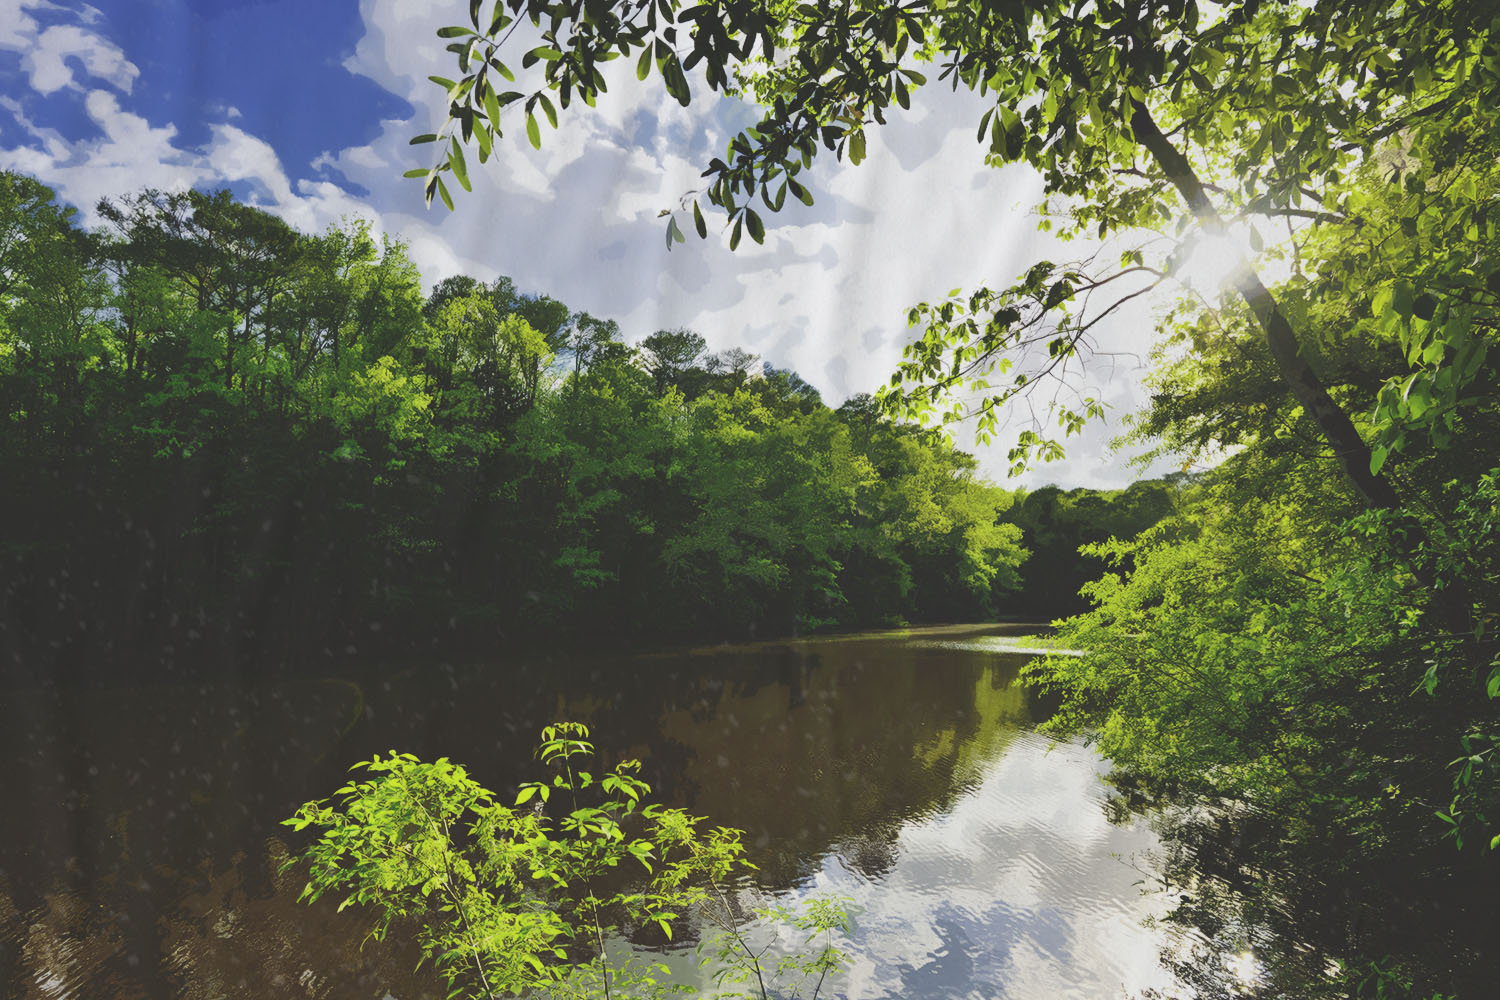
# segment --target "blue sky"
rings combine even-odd
[[[355,0],[248,2],[241,0],[101,0],[93,30],[117,46],[138,71],[130,91],[136,111],[152,121],[177,123],[183,145],[198,146],[210,141],[210,126],[230,117],[240,128],[269,142],[294,181],[318,175],[311,162],[326,149],[363,145],[378,136],[382,118],[404,118],[416,113],[411,104],[343,66],[364,31]],[[71,142],[97,138],[101,133],[76,101],[29,97],[24,103],[40,124],[56,126]],[[24,93],[20,53],[13,53],[7,61],[6,93]],[[36,19],[43,25],[64,26],[77,19],[68,12],[34,7]],[[359,114],[338,113],[335,109],[355,109]]]
[[[0,167],[38,176],[91,220],[94,204],[144,188],[223,187],[311,232],[356,216],[407,242],[428,283],[453,273],[512,276],[520,285],[620,322],[628,340],[674,325],[698,329],[716,350],[739,345],[803,374],[832,404],[887,379],[909,334],[903,321],[909,305],[982,283],[1004,284],[1036,259],[1078,256],[1037,235],[1031,216],[1041,185],[1025,168],[986,169],[972,129],[981,109],[973,98],[932,88],[906,115],[872,134],[867,161],[858,170],[829,160],[813,170],[814,207],[793,206],[771,223],[764,247],[746,241],[731,255],[724,233],[666,251],[659,214],[696,186],[702,166],[752,114],[752,109],[705,94],[686,110],[624,69],[596,111],[567,114],[539,151],[508,139],[452,214],[422,205],[419,183],[399,176],[426,154],[406,140],[437,125],[441,93],[425,76],[447,69],[435,28],[464,18],[459,0],[97,0],[93,5],[46,0],[0,0]],[[1145,398],[1138,379],[1150,340],[1150,311],[1122,314],[1105,335],[1113,355],[1090,370],[1088,387],[1111,403],[1114,420],[1075,439],[1068,458],[1020,480],[1114,487],[1136,476],[1107,446],[1122,417]],[[1005,436],[978,452],[986,469],[1001,478],[1007,444]]]

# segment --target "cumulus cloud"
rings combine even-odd
[[[204,171],[193,162],[194,157],[172,145],[178,130],[171,126],[154,128],[143,118],[123,110],[114,94],[96,89],[85,96],[85,108],[89,118],[101,130],[103,136],[85,143],[70,144],[54,131],[30,128],[34,144],[0,151],[0,166],[36,175],[86,211],[100,199],[148,186],[177,191],[201,181]]]
[[[71,25],[49,27],[38,36],[35,47],[25,58],[33,88],[45,95],[67,86],[77,86],[66,61],[70,58],[77,58],[88,75],[104,80],[125,93],[129,93],[140,70],[125,57],[122,51],[96,34]]]
[[[971,129],[984,108],[976,97],[934,88],[884,128],[870,131],[868,160],[858,168],[825,157],[805,176],[819,199],[814,209],[794,205],[769,223],[764,247],[745,239],[734,254],[712,214],[707,243],[691,238],[668,253],[660,214],[701,185],[700,169],[754,112],[699,88],[700,99],[684,109],[668,98],[658,80],[637,84],[625,59],[608,66],[609,89],[595,109],[570,108],[556,132],[545,128],[540,152],[512,133],[484,169],[469,160],[475,191],[461,197],[457,215],[418,209],[417,184],[398,180],[401,170],[427,162],[404,145],[410,134],[441,123],[443,94],[425,78],[447,64],[434,32],[453,14],[448,5],[362,0],[366,33],[346,66],[390,88],[419,109],[416,121],[394,122],[369,146],[329,152],[326,162],[363,187],[410,241],[423,267],[439,278],[446,264],[486,278],[502,273],[594,313],[615,316],[632,339],[664,327],[687,326],[705,335],[712,349],[743,345],[804,374],[833,403],[886,382],[910,336],[904,319],[911,304],[943,298],[951,287],[1004,286],[1039,258],[1067,259],[1079,253],[1038,232],[1032,214],[1042,191],[1040,178],[1026,167],[988,168]],[[1022,484],[1061,481],[1117,487],[1136,475],[1111,453],[1119,418],[1145,401],[1139,382],[1153,327],[1148,311],[1135,310],[1100,328],[1101,356],[1078,387],[1110,404],[1115,423],[1093,427],[1072,441],[1068,460],[1023,476]],[[959,445],[975,449],[991,474],[1003,475],[1016,434],[1031,424],[1030,413],[1019,408],[996,442],[980,448],[963,424],[955,429]],[[519,53],[527,44],[519,33],[510,45]]]
[[[85,221],[94,222],[93,209],[101,199],[120,197],[148,187],[171,191],[244,182],[256,193],[250,200],[304,229],[320,229],[346,215],[371,215],[367,207],[333,184],[302,181],[293,187],[271,145],[227,123],[213,128],[211,141],[201,149],[182,146],[176,125],[157,126],[123,106],[116,94],[96,89],[85,94],[84,109],[102,136],[69,144],[56,131],[39,128],[13,110],[33,141],[10,149],[0,149],[0,167],[37,176],[83,210]]]
[[[25,13],[25,7],[34,7],[34,4],[26,4],[19,0],[0,0],[0,50],[13,51],[24,51],[36,42],[37,26],[35,19]]]
[[[99,22],[99,11],[86,5],[78,12],[43,0],[0,0],[0,50],[20,51],[22,66],[32,88],[44,97],[66,87],[81,89],[68,62],[75,59],[88,76],[104,81],[123,92],[130,93],[140,72],[117,45],[95,32],[75,24],[52,25],[43,30],[27,10],[47,10],[72,14],[86,25]]]

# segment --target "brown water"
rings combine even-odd
[[[747,832],[760,877],[745,893],[762,901],[830,891],[853,899],[852,970],[833,985],[833,994],[854,997],[1109,998],[1170,985],[1158,958],[1169,939],[1142,922],[1163,911],[1163,897],[1145,892],[1156,838],[1143,822],[1109,822],[1101,759],[1082,745],[1052,743],[1034,733],[1035,713],[1015,674],[1027,658],[999,626],[923,630],[697,650],[659,656],[342,670],[329,676],[164,684],[98,683],[4,691],[0,709],[4,815],[0,815],[0,995],[23,997],[423,997],[443,994],[408,942],[359,944],[368,926],[357,912],[296,904],[302,880],[276,872],[296,836],[277,824],[306,799],[330,795],[351,763],[391,748],[464,762],[478,780],[499,791],[535,775],[529,754],[539,727],[558,718],[587,721],[602,751],[640,757],[661,798]]]

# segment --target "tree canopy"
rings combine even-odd
[[[745,233],[760,242],[766,227],[760,212],[813,196],[800,176],[820,153],[861,162],[868,130],[911,102],[930,77],[994,101],[977,124],[981,154],[994,163],[1026,161],[1045,178],[1048,206],[1066,232],[1135,239],[1145,229],[1173,235],[1126,248],[1113,270],[1040,261],[1016,285],[997,291],[983,288],[911,311],[920,332],[885,399],[899,413],[976,415],[981,432],[995,428],[997,407],[1089,345],[1089,332],[1122,298],[1094,294],[1116,279],[1153,283],[1170,273],[1197,232],[1220,235],[1228,223],[1292,219],[1343,223],[1360,215],[1343,182],[1379,152],[1397,145],[1432,163],[1451,166],[1468,134],[1489,131],[1500,73],[1490,5],[1456,0],[1379,5],[1245,1],[1200,7],[1194,0],[989,5],[926,0],[902,4],[869,0],[828,7],[733,0],[715,3],[504,0],[469,4],[469,22],[440,30],[457,62],[457,79],[433,78],[447,91],[448,119],[442,131],[413,140],[441,142],[436,165],[413,173],[448,203],[447,174],[467,187],[466,143],[487,160],[511,117],[522,119],[530,142],[540,144],[539,112],[553,125],[575,99],[591,105],[607,84],[600,65],[616,58],[634,58],[639,78],[658,73],[670,94],[685,106],[697,87],[750,97],[763,109],[760,121],[731,138],[726,153],[704,165],[705,188],[685,195],[684,209],[701,236],[708,232],[704,206],[723,210],[732,248]],[[1310,416],[1354,489],[1373,507],[1393,507],[1397,500],[1382,470],[1387,455],[1404,446],[1409,410],[1382,407],[1373,449],[1313,364],[1317,342],[1344,331],[1308,327],[1241,259],[1231,282],[1254,316],[1285,389]],[[1369,289],[1377,319],[1442,323],[1490,278],[1457,270],[1458,287],[1405,284]],[[1470,185],[1441,185],[1441,205],[1427,205],[1462,232],[1478,219],[1486,199]],[[1095,399],[1053,404],[1055,420],[1070,432],[1101,410]],[[1023,436],[1013,458],[1057,454],[1058,442],[1034,430]],[[1044,344],[1047,357],[1012,373],[1008,352]],[[525,21],[540,37],[521,52],[504,46]],[[1432,385],[1439,395],[1467,381],[1461,364]],[[682,239],[682,226],[673,216],[667,239]],[[1454,317],[1455,337],[1473,319]]]
[[[142,193],[100,205],[103,226],[87,231],[35,180],[0,173],[0,467],[30,489],[7,491],[0,508],[7,535],[0,551],[0,641],[17,660],[47,662],[107,643],[117,650],[221,643],[247,657],[264,641],[298,650],[476,639],[498,633],[523,638],[582,621],[598,637],[736,636],[988,614],[1018,584],[1019,528],[998,522],[1014,495],[983,480],[972,458],[927,431],[865,411],[832,411],[797,373],[771,368],[740,348],[708,355],[703,337],[688,330],[657,331],[631,346],[617,324],[499,280],[447,277],[427,295],[403,245],[355,221],[307,235],[223,192]]]

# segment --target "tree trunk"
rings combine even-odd
[[[1270,290],[1265,287],[1247,260],[1240,255],[1231,279],[1264,332],[1284,385],[1312,419],[1331,448],[1347,481],[1369,509],[1401,511],[1401,503],[1387,479],[1371,470],[1371,451],[1346,412],[1338,405],[1302,355],[1296,334]],[[1134,102],[1131,123],[1136,141],[1146,148],[1207,232],[1220,235],[1227,229],[1188,159],[1165,137],[1142,102]],[[1422,555],[1430,540],[1424,528],[1409,517],[1397,529],[1398,546],[1415,578],[1433,594],[1433,609],[1445,628],[1457,634],[1472,633],[1472,602],[1466,586],[1460,578],[1441,586]]]
[[[1239,257],[1231,278],[1236,290],[1246,302],[1264,332],[1283,383],[1308,414],[1332,448],[1339,465],[1351,485],[1367,506],[1377,509],[1394,509],[1400,506],[1394,491],[1385,477],[1371,471],[1371,451],[1346,412],[1332,399],[1323,383],[1300,352],[1298,339],[1276,300],[1244,258]],[[1186,202],[1201,226],[1210,234],[1222,234],[1227,229],[1188,160],[1160,130],[1143,104],[1135,102],[1131,125],[1137,141],[1146,148]]]

